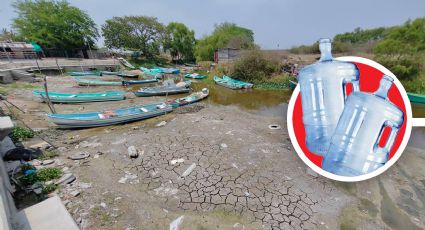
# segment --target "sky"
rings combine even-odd
[[[262,49],[283,49],[304,44],[310,44],[324,37],[332,37],[338,33],[349,32],[358,27],[366,29],[387,26],[399,25],[410,19],[425,16],[425,0],[358,0],[354,1],[332,0],[204,0],[97,0],[68,0],[70,4],[83,10],[90,15],[99,27],[108,19],[114,16],[136,15],[155,16],[161,22],[165,24],[174,21],[182,22],[195,31],[196,38],[200,38],[211,33],[215,25],[226,21],[235,23],[240,26],[253,30],[256,42]],[[10,28],[12,20],[16,15],[14,9],[10,6],[13,0],[1,0],[2,4],[0,11],[0,28]],[[100,39],[97,43],[102,46],[104,40]]]

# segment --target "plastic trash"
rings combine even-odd
[[[302,104],[303,118],[306,134],[306,144],[309,150],[314,153],[320,155],[324,155],[329,148],[331,137],[334,132],[340,116],[343,110],[347,93],[346,87],[349,82],[353,87],[353,91],[359,91],[359,71],[357,67],[354,63],[338,61],[332,58],[331,47],[331,39],[320,39],[319,46],[321,53],[321,58],[317,63],[304,67],[300,72],[298,76],[298,81],[300,85]]]
[[[382,166],[388,161],[390,151],[397,136],[397,134],[404,121],[404,113],[396,106],[388,100],[387,96],[388,92],[392,85],[393,81],[391,77],[384,75],[380,82],[380,88],[373,94],[362,92],[354,92],[347,99],[344,110],[339,121],[331,142],[329,150],[322,163],[323,169],[337,175],[346,176],[356,176],[372,172]],[[386,140],[381,140],[385,127],[390,127],[391,131]],[[384,146],[379,146],[379,141],[386,141]]]

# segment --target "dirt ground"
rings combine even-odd
[[[72,183],[61,187],[57,192],[76,221],[84,229],[168,229],[171,222],[180,216],[184,216],[180,229],[417,229],[425,228],[425,150],[408,147],[398,163],[379,177],[360,183],[337,183],[315,174],[299,159],[292,147],[287,134],[285,118],[277,116],[266,116],[234,106],[224,106],[202,103],[153,119],[121,125],[81,130],[59,130],[46,120],[47,105],[32,96],[30,88],[10,90],[9,100],[26,110],[27,114],[17,116],[34,129],[42,130],[41,135],[58,147],[60,154],[55,164],[64,170],[72,172],[78,179]],[[135,98],[128,94],[132,98],[125,101],[55,106],[58,112],[93,111],[161,100],[161,97],[145,98]],[[65,92],[111,90],[122,90],[122,87],[96,88],[77,87],[70,77],[49,79],[50,90]],[[66,157],[82,152],[89,153],[90,157],[83,160],[71,160]],[[129,158],[128,151],[129,146],[134,146],[140,155],[136,158]],[[274,131],[267,127],[271,124],[279,124],[282,128]],[[71,195],[73,190],[81,193],[76,196]],[[161,121],[166,121],[165,125],[157,127]]]

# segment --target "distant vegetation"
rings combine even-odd
[[[254,40],[254,34],[252,30],[246,28],[240,27],[233,23],[226,22],[215,26],[212,34],[203,38],[197,42],[195,50],[196,60],[199,61],[214,61],[214,51],[219,48],[229,48],[246,49],[250,49],[255,47]]]
[[[351,32],[336,35],[333,40],[333,53],[344,52],[349,52],[355,50],[360,50],[373,54],[376,60],[392,71],[402,82],[407,91],[421,93],[425,93],[425,26],[425,18],[419,18],[412,21],[410,20],[402,25],[385,28],[383,27],[365,30],[358,28]],[[304,54],[319,53],[317,43],[312,45],[291,48],[289,52],[300,54]],[[367,49],[363,48],[367,45]]]
[[[68,2],[63,0],[58,1],[38,0],[33,1],[29,0],[19,0],[12,4],[18,16],[13,21],[12,27],[16,30],[17,34],[13,36],[28,42],[35,42],[45,48],[53,48],[67,50],[67,51],[85,46],[93,46],[99,35],[96,25],[92,19],[83,11],[76,7],[70,6]]]
[[[172,59],[178,61],[182,61],[193,62],[195,58],[194,57],[194,51],[196,42],[195,35],[194,31],[189,29],[187,26],[182,23],[174,22],[170,22],[166,28],[166,34],[163,46],[164,50],[170,52]]]

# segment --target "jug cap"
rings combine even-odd
[[[319,41],[319,47],[321,54],[320,62],[321,61],[330,61],[333,59],[331,49],[332,48],[331,43],[331,39],[327,38],[321,38]]]
[[[394,80],[393,79],[393,78],[387,75],[383,75],[382,79],[381,79],[379,88],[378,89],[374,94],[379,97],[386,100],[388,92],[392,85]]]

